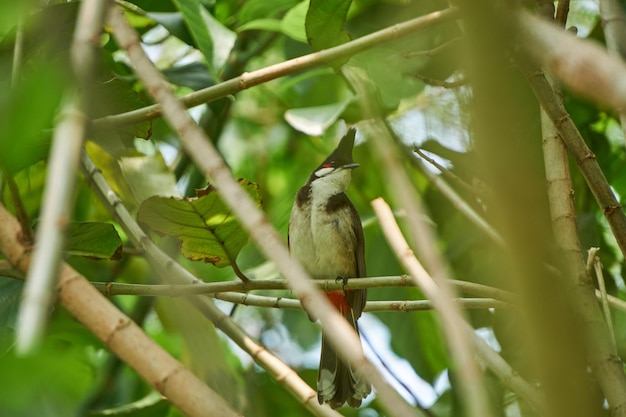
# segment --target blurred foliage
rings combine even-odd
[[[146,49],[180,96],[241,74],[344,42],[446,6],[442,1],[320,1],[275,0],[136,0],[128,3],[127,16],[146,42]],[[331,150],[345,125],[362,120],[359,102],[338,65],[287,76],[196,108],[191,112],[225,158],[235,176],[257,183],[264,210],[285,238],[295,192]],[[180,412],[155,396],[150,387],[59,307],[50,312],[50,325],[43,348],[34,357],[17,358],[12,347],[21,283],[0,269],[0,416],[112,415],[137,416],[180,416]],[[78,2],[59,2],[34,10],[35,2],[0,2],[0,165],[3,170],[0,197],[9,210],[16,211],[5,180],[10,175],[16,184],[31,224],[37,227],[52,127],[73,77],[67,60]],[[444,81],[463,73],[463,52],[458,42],[438,54],[407,55],[441,46],[463,34],[460,26],[452,22],[360,53],[345,62],[345,66],[364,72],[376,85],[380,108],[386,112],[399,136],[408,144],[417,144],[470,187],[450,182],[473,208],[484,215],[489,186],[483,183],[469,128],[470,87],[450,91],[426,85],[415,74]],[[124,296],[111,300],[140,324],[151,337],[188,366],[244,414],[258,416],[301,416],[306,409],[184,301],[169,299],[157,300]],[[87,151],[126,206],[134,213],[153,196],[190,195],[207,184],[164,121],[159,119],[104,132],[91,132]],[[461,415],[447,352],[436,314],[388,312],[375,315],[392,338],[380,356],[405,358],[407,365],[390,365],[393,376],[402,382],[420,376],[431,387],[415,394],[438,417]],[[493,271],[499,266],[494,244],[417,171],[408,168],[439,234],[438,244],[455,278],[507,288],[507,277]],[[315,386],[320,330],[301,313],[239,306],[233,317],[238,323],[296,369],[305,381]],[[369,202],[380,195],[389,199],[387,179],[371,149],[359,137],[353,158],[360,163],[348,193],[365,223],[366,257],[369,276],[397,275],[403,273],[373,217]],[[626,147],[617,117],[565,92],[565,104],[618,196],[626,204]],[[150,104],[150,98],[109,33],[102,36],[102,60],[93,96],[95,117],[121,113]],[[583,247],[599,246],[609,293],[624,299],[623,262],[604,219],[576,166],[572,164],[577,215]],[[77,242],[66,259],[90,280],[151,284],[156,278],[143,259],[126,253],[120,260],[96,260],[95,251]],[[131,245],[82,178],[72,220],[108,227],[90,230],[89,243],[109,243],[109,259]],[[511,312],[470,311],[473,327],[491,329],[505,359],[516,365],[528,354],[528,346],[519,337],[522,318]],[[256,279],[277,277],[253,244],[243,245],[246,237],[236,229],[237,247],[232,253],[243,272]],[[523,409],[496,378],[489,375],[487,387],[502,415],[516,415],[512,410]],[[235,279],[234,271],[180,258],[182,264],[206,282]],[[383,288],[369,290],[369,300],[404,300],[423,298],[416,288]],[[11,84],[17,21],[23,27],[22,69]],[[626,355],[626,314],[614,313],[619,354]],[[340,410],[347,416],[382,416],[377,398],[357,410]],[[573,7],[573,13],[593,15],[587,33],[603,42],[596,12]],[[526,130],[539,129],[538,108],[531,107],[520,117]],[[177,250],[178,243],[165,239],[157,241],[171,252]],[[260,292],[277,296],[288,292]],[[233,306],[220,304],[228,312]]]

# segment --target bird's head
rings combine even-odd
[[[309,181],[314,188],[319,189],[323,188],[330,195],[338,193],[345,192],[351,179],[351,170],[360,166],[352,160],[352,151],[354,144],[356,131],[352,127],[341,140],[337,147],[320,165],[312,174]]]

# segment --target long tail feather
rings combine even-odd
[[[340,359],[335,351],[328,342],[324,334],[322,334],[322,346],[318,376],[318,399],[321,404],[328,403],[334,409],[341,407],[346,401],[352,407],[359,407],[362,400],[371,392],[371,387],[350,368],[350,366]],[[358,327],[354,317],[351,313],[349,317],[345,317],[358,333]]]

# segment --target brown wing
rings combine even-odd
[[[355,257],[357,277],[366,277],[365,248],[364,236],[360,217],[353,205],[346,197],[352,220],[354,234],[356,239]],[[348,304],[354,309],[355,318],[359,318],[365,306],[367,295],[367,289],[360,289],[358,290],[353,290],[348,292],[347,297]]]

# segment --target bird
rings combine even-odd
[[[351,180],[352,170],[361,166],[353,161],[352,154],[356,132],[353,127],[341,139],[336,149],[312,172],[307,181],[297,192],[291,213],[288,231],[288,243],[291,256],[298,260],[313,279],[342,279],[366,277],[363,230],[358,212],[345,193]],[[360,407],[362,400],[370,394],[371,386],[346,363],[339,356],[329,343],[322,328],[322,343],[317,383],[318,400],[321,405],[327,403],[334,409],[340,408],[346,403],[352,407]],[[365,305],[367,296],[366,289],[344,290],[326,292],[328,299],[359,335],[357,322]],[[309,315],[310,320],[316,320]]]

